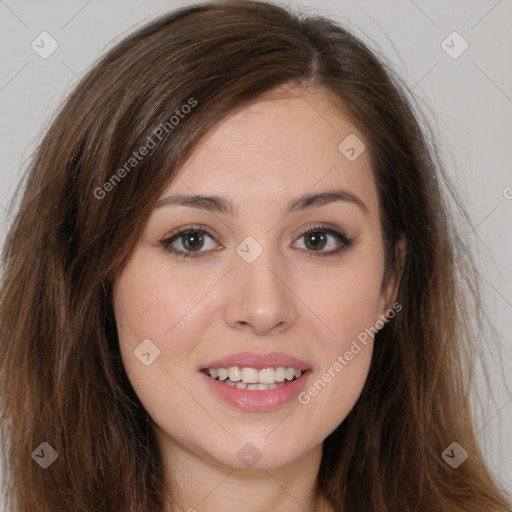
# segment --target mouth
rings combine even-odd
[[[230,366],[232,367],[208,368],[200,370],[206,375],[217,382],[221,383],[232,388],[251,391],[267,391],[280,388],[298,380],[308,371],[297,368],[280,366],[276,367],[269,367],[260,369],[249,367]]]
[[[225,357],[208,363],[198,370],[206,386],[206,390],[212,392],[209,396],[216,400],[220,398],[223,403],[242,411],[249,412],[261,412],[270,411],[293,402],[304,388],[313,372],[312,367],[306,362],[281,352],[275,352],[264,354],[253,352],[243,352]]]
[[[244,412],[264,412],[271,411],[292,403],[305,387],[314,371],[308,363],[281,353],[262,354],[245,352],[227,357],[211,362],[199,369],[199,373],[206,386],[205,390],[211,398],[224,404]]]

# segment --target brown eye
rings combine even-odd
[[[299,243],[299,248],[304,249],[305,251],[310,253],[310,256],[332,256],[340,253],[354,244],[354,240],[348,237],[342,232],[330,227],[322,226],[315,226],[300,235],[299,240],[304,240],[302,248]]]
[[[209,251],[222,247],[205,228],[191,226],[187,226],[176,231],[168,237],[160,242],[164,249],[176,256],[185,258],[190,257],[198,257],[206,255]]]
[[[198,231],[190,231],[181,235],[181,242],[184,248],[188,250],[195,251],[201,248],[204,242],[203,235]]]
[[[326,234],[320,231],[311,232],[307,233],[304,237],[306,241],[306,245],[309,249],[316,250],[323,249],[327,243],[327,239]]]

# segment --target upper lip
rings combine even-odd
[[[236,367],[248,367],[257,369],[281,367],[290,367],[301,370],[308,370],[312,368],[308,363],[283,353],[275,352],[264,354],[253,352],[245,352],[234,354],[218,359],[207,364],[201,368],[203,370],[208,369]]]

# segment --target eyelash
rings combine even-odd
[[[159,240],[162,247],[176,257],[185,259],[190,258],[199,258],[206,255],[211,251],[197,251],[199,252],[177,250],[170,245],[181,236],[186,234],[199,232],[207,235],[215,241],[215,236],[211,234],[208,228],[203,225],[189,225],[178,229],[165,238]],[[311,257],[325,257],[334,256],[353,246],[355,240],[346,236],[343,232],[324,224],[319,224],[308,228],[300,234],[297,240],[312,232],[320,231],[330,235],[341,244],[339,248],[326,252],[307,251],[311,253]]]

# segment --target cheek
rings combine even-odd
[[[312,415],[322,418],[326,428],[326,435],[344,420],[358,400],[366,380],[371,362],[376,321],[378,314],[382,266],[374,259],[360,257],[348,260],[338,270],[327,273],[310,274],[298,294],[302,297],[307,297],[307,304],[316,315],[309,315],[316,323],[316,341],[321,361],[321,366],[299,401],[307,407]]]
[[[177,426],[168,416],[171,411],[180,411],[181,415],[200,417],[201,410],[190,397],[181,384],[186,382],[191,368],[190,355],[193,351],[204,325],[200,318],[201,308],[194,307],[205,293],[204,286],[195,286],[191,283],[177,283],[175,278],[171,284],[155,267],[151,272],[145,273],[135,270],[148,267],[137,262],[136,256],[116,280],[113,292],[113,298],[121,355],[126,373],[140,401],[150,416],[159,424],[166,424],[169,432],[175,435]],[[149,353],[150,364],[145,365],[140,355]],[[146,347],[143,351],[138,348],[142,346]]]
[[[135,257],[132,262],[118,278],[114,288],[115,315],[121,344],[133,351],[142,340],[151,338],[159,347],[163,356],[180,353],[189,348],[190,340],[196,337],[190,329],[201,328],[201,323],[198,317],[201,309],[198,305],[207,288],[204,281],[173,276],[171,280],[165,269],[154,268],[148,273],[137,272],[136,268],[143,268]],[[186,324],[190,336],[183,336],[182,327]]]
[[[349,349],[351,341],[368,328],[373,327],[378,317],[382,270],[381,266],[370,260],[352,258],[346,265],[331,269],[331,271],[313,272],[309,271],[296,279],[295,283],[303,283],[297,291],[297,296],[305,298],[304,302],[314,314],[309,316],[318,323],[317,332],[323,332],[322,338],[328,353],[332,356],[334,352],[344,351]]]
[[[361,288],[357,288],[352,295],[343,295],[340,299],[326,305],[324,319],[335,334],[330,333],[322,337],[318,346],[318,352],[322,363],[298,399],[305,408],[309,417],[315,417],[321,426],[323,437],[329,435],[350,413],[360,396],[367,378],[372,358],[375,315],[376,297],[367,289],[365,294]]]

